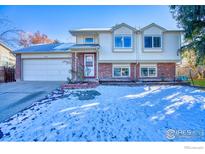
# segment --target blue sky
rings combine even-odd
[[[78,28],[95,27],[110,27],[118,23],[124,22],[132,26],[137,27],[142,27],[154,22],[168,29],[177,29],[177,25],[175,20],[173,19],[168,6],[0,6],[0,16],[7,17],[17,27],[25,31],[32,32],[39,31],[46,34],[53,39],[57,39],[63,42],[70,42],[74,40],[69,34],[69,30]]]

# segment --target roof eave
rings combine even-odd
[[[72,36],[75,36],[81,34],[92,34],[90,33],[94,34],[97,34],[101,32],[111,32],[111,30],[71,30],[69,31]]]
[[[69,49],[72,49],[70,50],[81,49],[99,49],[101,47],[74,47]]]
[[[11,51],[10,52],[13,50],[10,48],[2,42],[0,42],[0,46],[1,45],[5,48]]]
[[[70,48],[71,51],[76,50],[99,50],[101,48],[98,46],[96,47],[76,47]]]
[[[13,51],[14,54],[28,54],[33,53],[31,54],[36,53],[34,54],[43,53],[66,53],[72,51],[70,50],[64,50],[60,51]]]
[[[164,32],[182,32],[182,33],[186,31],[182,30],[167,30]]]

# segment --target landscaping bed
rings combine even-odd
[[[97,82],[85,82],[83,83],[65,83],[60,87],[63,89],[86,89],[91,88],[95,88],[100,84]]]

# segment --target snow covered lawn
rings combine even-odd
[[[141,86],[137,87],[121,86],[100,86],[94,89],[78,90],[68,90],[63,93],[56,91],[46,99],[34,103],[34,106],[14,116],[8,121],[0,124],[0,141],[205,141],[204,133],[205,127],[205,92],[191,87],[175,86]],[[186,131],[191,132],[191,136],[187,137],[187,132],[183,138],[176,135]],[[167,134],[167,130],[172,129],[169,133],[171,134]]]

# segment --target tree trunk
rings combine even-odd
[[[189,71],[190,78],[193,86],[194,86],[194,83],[191,71],[191,68]]]

